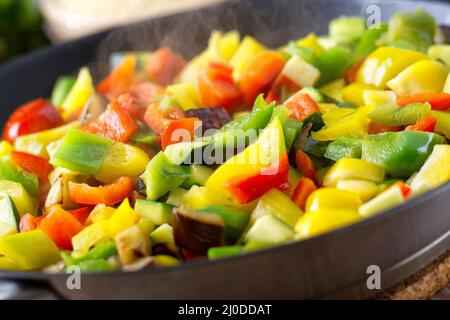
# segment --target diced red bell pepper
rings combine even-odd
[[[19,224],[19,230],[21,233],[24,232],[30,231],[36,229],[37,226],[35,222],[35,216],[29,213],[27,213],[21,217]]]
[[[169,145],[174,144],[180,142],[187,142],[194,141],[196,131],[201,125],[201,121],[197,118],[182,118],[173,120],[168,123],[165,129],[161,139],[161,146],[163,151]]]
[[[304,93],[298,92],[286,101],[285,106],[292,111],[291,117],[295,119],[303,121],[304,120],[314,113],[320,113],[320,111],[317,104],[309,95]]]
[[[116,98],[120,94],[125,92],[129,89],[132,84],[135,73],[136,67],[136,55],[126,55],[122,60],[118,66],[103,80],[97,85],[97,91],[106,95],[112,100]]]
[[[395,132],[400,131],[404,128],[401,126],[388,126],[376,123],[376,122],[371,121],[369,124],[368,133],[371,134],[376,134],[386,132]]]
[[[163,134],[166,127],[171,120],[179,119],[184,117],[184,112],[178,107],[174,106],[170,106],[161,110],[159,103],[154,103],[150,104],[146,111],[144,116],[144,120],[148,127],[158,134]]]
[[[252,106],[259,93],[267,93],[271,87],[272,84],[284,67],[285,62],[277,53],[270,51],[265,51],[256,55],[250,62],[243,72],[240,81],[240,88],[243,94],[245,104],[248,106]]]
[[[117,97],[117,103],[126,110],[128,111],[133,118],[138,120],[143,121],[146,109],[150,104],[154,102],[154,98],[159,95],[164,91],[163,87],[148,81],[138,83],[131,86],[130,90],[126,93],[122,94]]]
[[[313,161],[311,159],[304,151],[300,150],[298,150],[295,155],[295,160],[297,167],[302,173],[305,177],[310,179],[317,183],[317,178],[315,170]]]
[[[200,258],[204,258],[205,256],[198,253],[194,252],[184,249],[182,249],[182,253],[184,258],[188,261],[191,260],[199,259]]]
[[[289,173],[289,162],[287,154],[283,154],[280,158],[278,163],[275,164],[268,168],[262,170],[258,173],[247,177],[241,177],[233,179],[225,184],[225,186],[230,192],[239,204],[243,204],[248,203],[261,196],[272,188],[282,187],[287,182]]]
[[[83,207],[78,209],[68,210],[68,212],[72,214],[80,223],[84,224],[84,223],[91,212],[92,211],[92,207],[86,206],[88,207]]]
[[[397,181],[388,188],[399,187],[405,199],[408,198],[411,193],[411,189],[407,184],[402,181]]]
[[[362,59],[351,66],[345,71],[344,75],[344,79],[345,79],[347,84],[349,84],[355,82],[356,82],[356,77],[359,70],[365,59]]]
[[[186,63],[184,59],[177,55],[169,48],[164,47],[155,51],[152,55],[149,66],[148,73],[152,80],[161,85],[165,86],[171,84],[176,76],[179,74],[184,67]]]
[[[302,177],[299,181],[292,197],[292,201],[302,210],[304,211],[305,209],[306,201],[309,195],[317,189],[316,185],[315,185],[314,181],[308,178]]]
[[[104,112],[100,115],[98,119],[88,124],[81,129],[85,131],[106,138],[122,142],[126,142],[134,135],[138,128],[136,123],[130,114],[115,101],[113,101]]]
[[[427,132],[434,132],[437,121],[433,116],[429,115],[428,116],[424,116],[418,120],[415,124],[407,126],[404,130],[420,131]]]
[[[287,97],[292,95],[301,89],[301,87],[286,76],[281,74],[276,78],[266,98],[266,102],[269,103],[273,101],[277,101],[277,104],[281,104]]]
[[[55,205],[50,208],[48,212],[39,224],[39,228],[51,238],[58,248],[65,250],[72,250],[72,245],[71,241],[72,237],[79,233],[83,229],[83,225],[71,214],[63,209],[59,205]]]
[[[13,142],[18,136],[29,134],[53,128],[63,124],[63,120],[58,110],[46,100],[39,98],[40,99],[33,100],[17,108],[8,119],[3,131],[3,139],[9,142]]]
[[[96,187],[83,183],[69,182],[69,198],[75,203],[81,205],[96,205],[101,203],[107,205],[113,205],[120,202],[131,195],[133,191],[133,179],[130,177],[121,177],[110,184]]]
[[[229,109],[241,103],[242,101],[242,94],[238,86],[234,84],[232,76],[232,70],[225,66],[213,63],[211,63],[208,67],[202,70],[199,76],[198,84],[203,106],[208,107],[222,106],[227,109]]]
[[[433,92],[422,92],[424,93],[419,93],[407,95],[398,98],[396,102],[400,106],[405,106],[412,103],[422,103],[429,102],[433,110],[446,110],[450,109],[450,94],[442,92],[437,93]]]
[[[34,173],[43,181],[47,180],[49,175],[53,168],[51,164],[50,164],[48,160],[42,157],[27,153],[19,151],[11,151],[11,157],[12,161],[19,167],[28,172]]]

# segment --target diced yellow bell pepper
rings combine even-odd
[[[339,180],[335,188],[342,190],[351,191],[357,193],[360,197],[363,202],[365,202],[369,200],[378,194],[380,190],[379,186],[373,182],[365,180]]]
[[[161,267],[166,267],[175,266],[181,264],[180,260],[168,255],[157,255],[153,257],[155,265]]]
[[[58,140],[62,138],[70,129],[74,128],[78,128],[81,124],[78,122],[72,122],[72,123],[52,129],[18,137],[15,141],[14,146],[16,150],[25,152],[40,156],[48,159],[50,158],[46,148],[50,143]]]
[[[99,171],[95,174],[95,178],[100,181],[106,183],[110,183],[122,176],[137,177],[143,173],[149,161],[149,156],[144,151],[137,147],[127,144],[119,142],[115,142],[108,151],[103,161]]]
[[[0,157],[7,156],[9,156],[11,152],[13,149],[12,145],[9,142],[5,141],[1,141],[0,144]]]
[[[326,85],[321,87],[320,89],[322,93],[335,99],[341,101],[342,99],[342,90],[345,86],[345,80],[341,78],[329,83]]]
[[[396,76],[407,67],[420,60],[429,58],[423,53],[416,51],[398,48],[388,47],[380,47],[369,55],[359,69],[357,76],[357,82],[362,82],[373,85],[380,88],[385,88],[388,81]]]
[[[0,270],[7,270],[12,271],[17,270],[21,270],[21,268],[16,264],[7,258],[3,256],[0,256]]]
[[[316,104],[318,105],[320,113],[323,114],[329,113],[329,112],[337,110],[339,108],[336,104],[332,103],[320,103]]]
[[[297,44],[301,46],[309,48],[313,50],[315,54],[319,55],[324,52],[324,49],[319,42],[317,37],[315,33],[310,33],[305,37],[298,40],[297,39]]]
[[[240,36],[238,31],[234,30],[232,30],[222,35],[221,39],[220,40],[220,55],[227,61],[229,61],[235,53],[239,46],[240,40]]]
[[[401,190],[398,186],[394,186],[387,189],[374,198],[360,206],[358,210],[361,216],[368,217],[401,204],[406,201]]]
[[[367,106],[362,106],[357,109],[353,112],[329,125],[327,125],[320,130],[312,133],[313,139],[321,141],[325,141],[334,140],[341,136],[345,135],[349,135],[358,137],[362,137],[368,134],[368,128],[370,121],[368,114],[373,111],[373,107]],[[331,114],[336,111],[333,111],[327,114],[331,117]]]
[[[230,64],[233,68],[233,77],[236,82],[240,80],[242,73],[247,66],[251,59],[259,53],[266,50],[265,46],[252,37],[250,36],[245,36],[234,54],[230,60]]]
[[[10,261],[21,269],[26,270],[36,269],[48,266],[57,262],[60,260],[59,250],[50,238],[41,230],[34,230],[31,231],[7,236],[0,238],[0,253],[2,254]]]
[[[356,210],[346,209],[321,209],[315,212],[308,212],[300,218],[295,227],[296,235],[297,239],[302,239],[310,237],[352,224],[360,220],[361,218]]]
[[[421,60],[411,65],[401,72],[394,78],[388,81],[387,85],[390,89],[394,90],[397,96],[416,93],[432,91],[433,92],[440,92],[442,91],[449,72],[449,68],[438,61],[430,60]]]
[[[108,228],[108,220],[102,219],[88,226],[81,231],[72,238],[72,243],[73,249],[72,256],[77,257],[84,256],[90,249],[96,245],[110,240],[111,238]]]
[[[287,195],[281,191],[277,189],[273,188],[264,194],[260,199],[255,209],[252,213],[250,222],[253,223],[259,218],[267,214],[271,214],[275,216],[285,223],[293,227],[294,227],[299,218],[303,215],[302,210],[295,205]]]
[[[102,220],[106,220],[110,218],[114,213],[116,209],[113,207],[107,206],[104,204],[97,204],[91,212],[85,222],[86,225],[88,225],[96,222]]]
[[[341,158],[329,169],[324,178],[323,184],[329,187],[335,187],[339,181],[344,180],[364,180],[373,182],[378,183],[382,182],[384,178],[385,172],[384,168],[370,162],[364,160],[351,158]]]
[[[437,44],[435,45],[429,46],[427,54],[433,59],[439,59],[443,61],[446,65],[450,67],[450,45],[448,44]]]
[[[111,237],[115,237],[119,233],[125,230],[134,225],[138,222],[140,218],[139,214],[134,211],[130,205],[127,197],[120,205],[108,221],[108,230],[111,236]]]
[[[322,117],[324,122],[327,126],[331,126],[336,123],[340,121],[347,116],[355,113],[356,111],[355,109],[347,108],[337,108],[335,109],[330,111],[323,114]]]
[[[364,90],[362,94],[363,105],[364,104],[365,105],[374,107],[379,106],[385,105],[391,103],[395,103],[397,97],[396,96],[395,92],[388,90]]]
[[[364,90],[372,90],[376,89],[376,87],[372,85],[363,83],[354,83],[347,85],[342,91],[342,98],[346,101],[356,104],[358,106],[364,105],[363,94]]]
[[[0,197],[4,197],[5,195],[9,195],[13,201],[17,209],[20,216],[22,216],[27,213],[35,214],[37,210],[37,202],[35,198],[30,197],[26,191],[21,184],[16,182],[5,180],[0,180]]]
[[[313,192],[307,199],[305,208],[307,212],[315,212],[322,209],[352,209],[356,210],[362,204],[361,199],[357,193],[350,191],[342,190],[334,188],[330,188],[320,188]]]
[[[450,179],[450,145],[435,145],[432,152],[417,174],[413,179],[411,183],[411,189],[413,194],[419,194],[427,191],[437,187],[449,181]]]
[[[247,176],[261,171],[261,169],[268,168],[273,164],[278,162],[279,159],[286,151],[282,126],[277,116],[261,133],[256,141],[241,152],[227,160],[227,161],[216,169],[206,182],[205,186],[216,189],[221,189],[226,195],[227,191],[224,187],[225,182],[237,177]]]
[[[82,67],[79,72],[75,83],[69,92],[66,98],[63,102],[61,107],[63,111],[63,117],[66,121],[75,110],[76,111],[84,107],[88,100],[95,91],[92,78],[88,68],[86,67]]]
[[[179,83],[181,84],[176,84],[166,87],[167,92],[173,96],[176,100],[180,107],[186,110],[192,109],[199,108],[201,104],[200,101],[200,95],[197,88],[194,84],[190,83]]]

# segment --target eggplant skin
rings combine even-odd
[[[203,132],[210,129],[219,129],[226,123],[230,122],[231,118],[229,114],[225,108],[218,106],[220,107],[210,107],[204,108],[192,109],[185,111],[186,117],[195,117],[202,121],[202,130]]]
[[[213,214],[196,212],[185,212],[175,209],[173,213],[172,224],[175,242],[178,247],[203,255],[205,255],[210,247],[224,246],[224,227],[223,220],[219,217]]]

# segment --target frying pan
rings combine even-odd
[[[175,267],[127,273],[86,274],[81,276],[81,289],[69,290],[66,284],[67,275],[36,272],[0,272],[0,277],[28,281],[34,280],[48,283],[64,297],[89,299],[94,298],[207,299],[228,298],[232,299],[259,298],[273,299],[326,298],[362,298],[371,296],[399,282],[426,265],[450,247],[450,184],[446,184],[400,206],[353,225],[303,241],[227,259],[211,262],[200,260]],[[214,29],[228,30],[236,28],[243,34],[251,34],[273,48],[312,32],[326,34],[328,21],[342,14],[367,16],[369,6],[377,4],[382,20],[388,19],[395,12],[412,10],[419,6],[429,11],[441,25],[450,24],[450,5],[428,2],[388,1],[298,0],[249,0],[245,1],[228,1],[194,11],[167,16],[104,32],[73,42],[37,52],[0,68],[1,122],[19,105],[38,96],[48,96],[58,75],[74,73],[81,65],[89,65],[97,79],[106,73],[108,53],[119,50],[151,50],[167,44],[188,58],[200,52],[206,45],[210,31]],[[381,289],[370,290],[367,285],[368,267],[376,265],[381,272]]]

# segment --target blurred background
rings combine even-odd
[[[17,56],[46,45],[50,45],[72,40],[108,28],[150,18],[155,16],[164,15],[202,6],[222,0],[93,0],[0,0],[0,63],[3,63]]]

